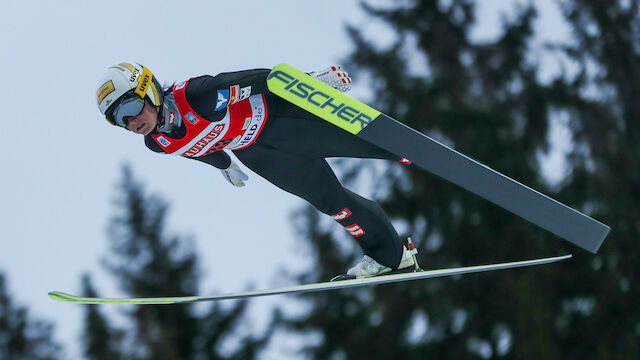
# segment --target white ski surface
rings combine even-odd
[[[299,293],[332,290],[405,281],[449,276],[480,272],[531,266],[551,263],[571,258],[571,254],[557,257],[544,258],[522,261],[475,266],[395,274],[367,278],[317,283],[270,289],[239,292],[208,296],[141,298],[89,298],[75,296],[55,291],[49,293],[49,297],[57,301],[84,304],[131,304],[138,305],[169,304],[244,298],[292,293]]]

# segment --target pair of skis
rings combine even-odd
[[[464,188],[588,251],[596,253],[610,230],[608,226],[506,176],[454,150],[419,132],[286,64],[274,67],[267,79],[268,88],[273,93],[331,123],[402,158],[409,160],[415,165]],[[282,288],[206,296],[116,299],[112,298],[85,298],[58,292],[48,293],[51,298],[59,301],[83,304],[169,304],[230,299],[281,294],[333,290],[361,286],[430,278],[545,264],[568,259],[571,255],[506,263],[388,275],[378,277],[301,285]]]

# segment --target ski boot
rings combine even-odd
[[[385,274],[422,271],[419,266],[416,257],[417,251],[409,236],[404,241],[403,252],[400,264],[396,270],[390,268],[380,264],[370,257],[365,254],[363,258],[360,263],[359,263],[347,271],[347,274],[339,275],[330,280],[334,281],[356,279],[377,276]]]

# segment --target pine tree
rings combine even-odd
[[[0,274],[0,359],[13,360],[46,360],[63,359],[62,347],[53,339],[53,326],[49,323],[44,321],[32,319],[29,315],[27,308],[15,305],[12,300],[8,291],[4,274]]]
[[[638,308],[640,272],[637,263],[637,255],[640,250],[640,175],[636,168],[640,160],[640,32],[640,5],[638,1],[609,1],[579,0],[562,4],[562,9],[571,26],[577,40],[575,44],[564,47],[564,51],[579,69],[574,77],[567,76],[566,96],[562,100],[563,109],[571,115],[569,123],[575,145],[569,157],[572,170],[562,194],[611,226],[612,232],[597,256],[583,256],[577,259],[579,265],[566,281],[569,295],[562,303],[563,313],[559,322],[563,348],[572,349],[571,354],[577,359],[640,359],[640,312]]]
[[[109,321],[94,308],[88,309],[86,317],[85,353],[89,359],[165,359],[169,360],[253,358],[263,349],[269,336],[255,338],[251,335],[239,334],[236,329],[242,321],[248,302],[240,301],[229,307],[215,303],[205,312],[196,313],[193,305],[183,304],[168,306],[136,306],[128,309],[125,313],[133,325],[132,329],[115,330],[110,328]],[[167,204],[157,197],[146,193],[142,184],[135,180],[130,169],[125,166],[122,181],[118,186],[117,209],[109,227],[109,237],[111,252],[104,262],[107,268],[118,280],[123,291],[130,297],[189,296],[199,293],[199,279],[197,255],[191,244],[180,237],[167,235],[166,224]],[[232,336],[242,346],[230,352],[222,350],[222,344]],[[96,293],[85,279],[85,294]]]
[[[187,296],[197,293],[198,287],[197,259],[192,249],[185,249],[178,237],[166,235],[165,220],[168,207],[161,199],[144,194],[143,186],[134,179],[129,168],[124,168],[117,206],[121,209],[113,218],[109,228],[109,237],[112,255],[106,258],[105,263],[114,276],[118,279],[123,291],[135,297],[172,296]],[[160,307],[138,306],[128,313],[135,322],[135,355],[151,359],[192,359],[194,355],[193,339],[197,331],[197,317],[193,314],[191,306],[178,305],[173,307]]]
[[[90,305],[85,307],[85,323],[83,331],[83,339],[82,343],[84,347],[83,351],[84,357],[88,360],[117,360],[122,358],[120,353],[119,342],[121,339],[121,334],[116,330],[112,329],[107,318],[100,311],[100,305]],[[88,297],[99,297],[92,284],[88,274],[82,277],[83,292],[83,296]]]

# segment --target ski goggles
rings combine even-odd
[[[140,98],[137,94],[133,92],[126,94],[113,105],[113,109],[107,112],[106,117],[109,122],[115,125],[126,128],[128,126],[130,118],[140,115],[145,105],[145,100]]]

